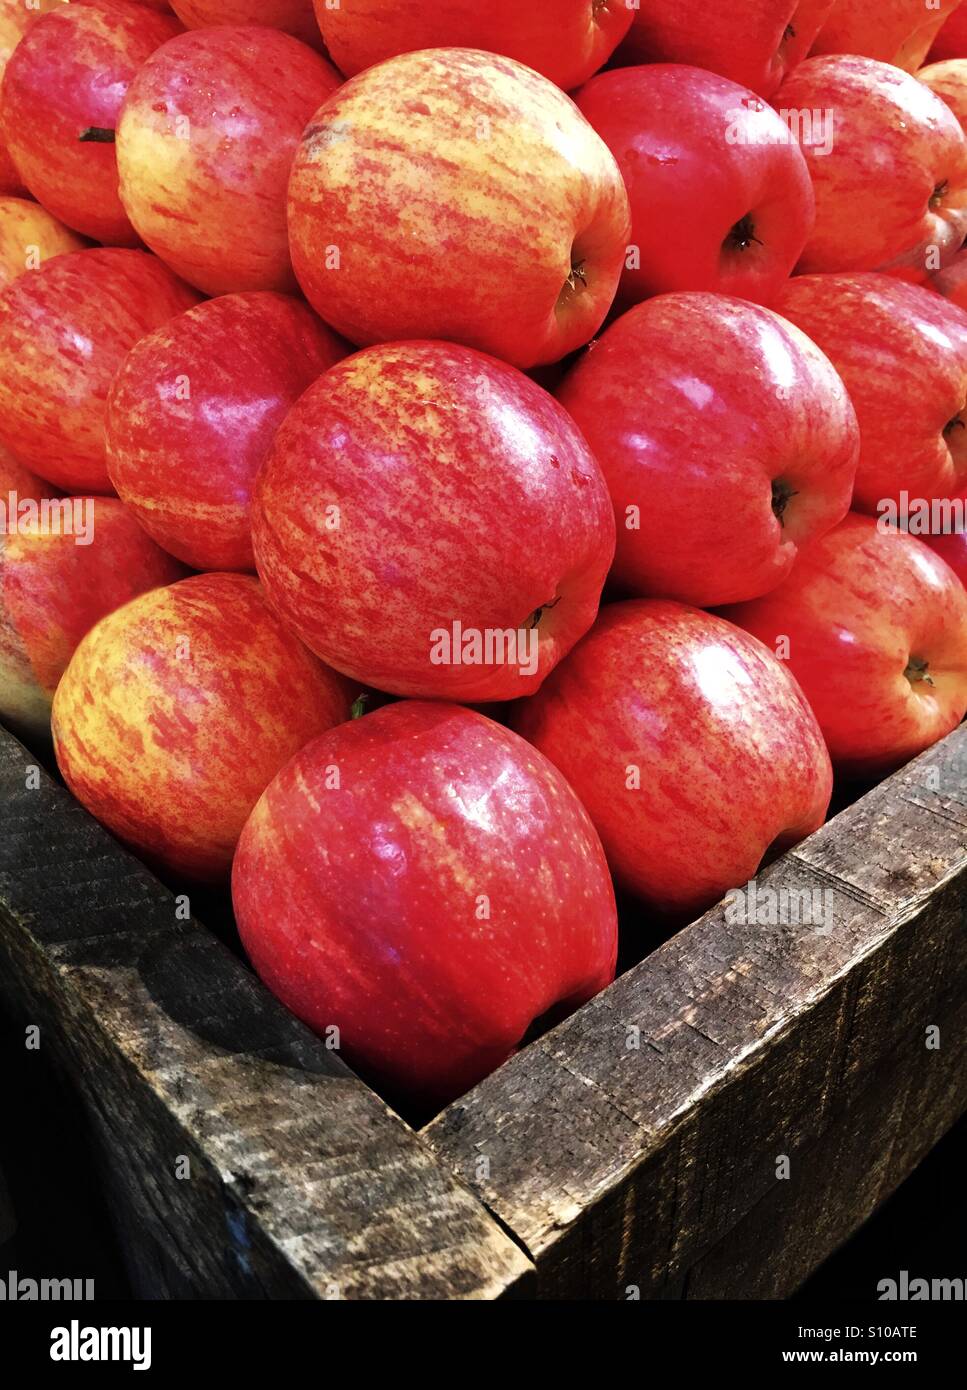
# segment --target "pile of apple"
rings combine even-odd
[[[0,504],[0,719],[33,740],[50,730],[65,783],[104,825],[170,878],[231,884],[241,940],[267,986],[390,1096],[436,1106],[464,1092],[541,1027],[605,988],[616,971],[616,890],[669,924],[694,916],[824,822],[834,784],[881,777],[952,730],[967,710],[967,537],[959,530],[967,473],[967,0],[314,0],[0,0]]]

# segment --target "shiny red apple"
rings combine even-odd
[[[334,366],[306,391],[283,422],[258,479],[253,505],[253,539],[258,570],[279,613],[318,656],[356,680],[396,694],[475,701],[499,701],[530,693],[592,623],[614,551],[614,519],[601,471],[567,412],[539,387],[507,364],[462,347],[438,342],[413,342],[369,348]]]
[[[87,0],[58,7],[33,23],[6,66],[0,109],[4,139],[25,186],[53,215],[68,226],[99,241],[124,246],[137,246],[137,239],[118,197],[118,176],[114,139],[120,108],[130,81],[150,54],[182,29],[175,16],[122,0]]]
[[[221,296],[190,309],[141,339],[126,358],[114,382],[108,405],[106,436],[108,472],[113,486],[157,543],[196,569],[254,570],[249,513],[254,479],[283,418],[299,396],[322,372],[346,354],[344,344],[300,301],[270,291]]]
[[[0,0],[0,84],[10,57],[29,25],[41,15],[67,2],[67,0]],[[2,121],[0,121],[0,195],[21,195],[26,192],[22,179],[14,165],[2,134]]]
[[[859,447],[859,429],[846,389],[828,359],[796,328],[765,308],[722,296],[696,293],[663,295],[639,305],[613,323],[564,380],[557,393],[586,438],[603,471],[614,506],[618,540],[612,577],[626,593],[674,598],[705,607],[759,595],[778,584],[790,571],[800,548],[835,525],[849,509]]]
[[[918,70],[944,23],[960,5],[962,0],[836,0],[812,48],[812,54],[855,54],[892,64],[912,73]]]
[[[903,498],[929,501],[956,496],[967,488],[967,313],[926,289],[877,274],[794,276],[776,298],[775,309],[796,324],[825,352],[841,375],[855,407],[860,426],[861,448],[853,505],[858,510],[897,519],[908,510]]]
[[[874,519],[854,514],[804,552],[786,583],[761,599],[724,610],[726,616],[784,655],[814,710],[837,769],[848,775],[884,775],[951,732],[967,713],[967,592],[951,569],[916,537],[883,526]]]
[[[315,0],[316,15],[332,59],[347,77],[400,53],[445,47],[484,50],[510,57],[536,70],[567,91],[580,85],[604,64],[632,24],[633,7],[624,0],[506,0],[423,0],[419,5],[390,0]]]
[[[146,593],[100,621],[79,644],[54,697],[52,724],[57,762],[71,792],[109,829],[154,864],[193,879],[216,881],[228,875],[237,839],[254,804],[280,768],[308,741],[349,716],[352,691],[346,682],[314,659],[276,618],[254,577],[238,574],[204,574]]]
[[[463,1093],[513,1054],[535,1021],[562,1017],[605,987],[614,976],[617,936],[614,897],[601,844],[579,799],[552,765],[510,731],[463,707],[443,703],[405,701],[343,725],[311,743],[280,772],[261,798],[242,833],[233,869],[233,898],[241,939],[259,975],[280,999],[315,1030],[336,1039],[347,1060],[394,1098],[424,1107],[441,1105]]]
[[[56,257],[16,280],[0,295],[0,441],[34,472],[70,491],[112,492],[105,461],[104,422],[109,389],[126,353],[147,333],[197,302],[198,296],[155,257],[139,251],[114,248],[96,248]]]
[[[830,798],[833,774],[819,728],[795,680],[770,651],[719,617],[668,600],[631,600],[605,607],[591,632],[550,676],[538,694],[514,707],[513,726],[557,766],[580,797],[600,835],[616,881],[663,913],[698,913],[754,875],[768,849],[791,847],[822,824]]]
[[[590,339],[611,306],[625,257],[630,224],[627,195],[614,157],[567,97],[548,80],[510,59],[463,49],[438,49],[395,57],[352,78],[315,114],[298,147],[289,188],[289,227],[294,268],[309,302],[338,331],[357,345],[411,338],[442,338],[475,347],[525,368],[558,360]]]
[[[606,72],[589,82],[576,97],[580,109],[614,154],[628,190],[632,215],[631,243],[621,281],[621,299],[628,304],[668,290],[710,290],[767,303],[800,258],[813,224],[815,209],[809,170],[794,137],[775,111],[748,89],[696,67],[656,64]]]
[[[916,78],[891,65],[855,56],[820,56],[803,61],[775,96],[773,104],[796,114],[801,145],[810,168],[816,195],[816,223],[798,267],[801,272],[882,271],[916,279],[947,264],[957,254],[967,233],[967,139],[952,111]]]
[[[142,66],[128,91],[118,124],[117,151],[121,201],[139,235],[178,275],[210,295],[249,290],[291,291],[296,287],[290,262],[286,224],[286,191],[290,167],[303,128],[322,102],[340,85],[341,77],[322,56],[286,33],[260,26],[233,26],[188,31],[166,44]]]
[[[735,0],[731,3],[711,3],[707,0],[635,0],[632,29],[619,51],[619,60],[629,63],[672,62],[697,66],[736,81],[769,99],[787,74],[806,56],[834,0]]]

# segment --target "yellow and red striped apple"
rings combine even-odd
[[[849,776],[884,775],[939,740],[959,724],[967,711],[967,591],[947,564],[915,536],[885,527],[871,518],[853,514],[802,554],[788,579],[764,598],[724,610],[727,617],[777,651],[779,644],[815,713],[837,770]]]
[[[196,306],[147,335],[129,353],[115,379],[108,405],[106,432],[108,472],[116,490],[157,543],[197,570],[254,570],[249,511],[255,477],[282,420],[297,398],[321,373],[345,355],[345,345],[300,301],[271,291],[220,296]]]
[[[512,725],[560,769],[587,809],[599,833],[617,882],[659,911],[677,915],[699,912],[754,875],[769,848],[788,848],[822,825],[831,795],[832,770],[819,728],[796,681],[768,649],[721,618],[668,600],[630,600],[606,607],[589,634],[549,677],[539,693],[515,706]]]
[[[525,368],[557,360],[589,340],[611,306],[624,261],[630,225],[627,195],[614,157],[567,97],[545,78],[509,59],[464,49],[438,49],[399,56],[355,76],[328,100],[310,121],[296,154],[289,188],[289,225],[293,264],[305,295],[324,319],[357,346],[411,338],[442,338],[477,348]]]
[[[280,772],[257,804],[241,836],[233,871],[233,898],[242,941],[265,984],[296,1014],[320,1033],[337,1026],[345,1058],[394,1098],[422,1107],[440,1105],[463,1093],[512,1054],[536,1020],[562,1017],[611,983],[618,939],[614,896],[600,842],[578,798],[552,764],[511,732],[467,708],[443,703],[404,701],[333,730],[307,746]]]
[[[58,220],[100,242],[134,247],[139,243],[118,198],[118,179],[114,134],[123,97],[138,68],[152,52],[182,29],[175,17],[125,0],[87,0],[82,4],[59,5],[32,25],[7,65],[0,106],[4,139],[25,186]]]
[[[57,762],[71,791],[106,826],[154,864],[196,880],[221,880],[228,874],[238,836],[255,803],[276,773],[307,741],[349,717],[352,692],[347,683],[316,660],[277,620],[255,579],[241,574],[204,574],[142,596],[99,622],[79,645],[54,697],[52,725]]]
[[[958,119],[962,129],[967,129],[967,58],[956,58],[932,64],[920,69],[916,75],[919,80],[929,87],[931,91],[948,105]]]
[[[8,61],[29,26],[41,15],[67,2],[67,0],[0,0],[0,85]],[[26,191],[21,178],[12,160],[2,133],[2,122],[0,122],[0,195],[23,195]]]
[[[354,678],[388,692],[474,702],[503,700],[530,693],[592,623],[614,551],[614,518],[601,471],[569,415],[546,392],[511,366],[463,347],[437,342],[409,342],[366,349],[331,368],[301,397],[282,425],[257,481],[252,513],[256,564],[272,601],[295,632],[325,661]]]
[[[511,58],[531,67],[567,91],[579,86],[605,63],[631,25],[634,8],[623,0],[490,0],[426,0],[421,4],[401,4],[396,0],[340,0],[337,6],[329,0],[315,0],[315,12],[330,55],[347,78],[387,58],[418,50],[452,47],[489,51]]]
[[[0,197],[0,293],[16,278],[55,256],[85,249],[86,241],[67,228],[36,202],[15,197]]]
[[[125,355],[143,335],[199,301],[196,292],[175,277],[159,259],[140,251],[112,248],[97,248],[55,257],[30,274],[17,278],[0,296],[0,439],[27,467],[61,487],[76,492],[110,493],[112,489],[106,468],[104,430],[108,391]]]
[[[295,290],[286,226],[286,189],[295,148],[311,115],[341,83],[340,75],[320,54],[281,31],[260,26],[231,26],[185,32],[163,46],[140,68],[126,95],[118,126],[117,151],[121,202],[141,238],[181,277],[211,295],[250,290]]]
[[[0,719],[30,737],[48,733],[53,694],[80,640],[96,622],[137,595],[184,577],[184,568],[152,542],[125,507],[114,498],[58,498],[41,507],[28,505],[20,514],[10,506],[10,491],[14,492],[20,505],[42,501],[26,481],[0,492],[6,531],[0,525]]]

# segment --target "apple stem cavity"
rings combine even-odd
[[[908,664],[904,672],[905,676],[912,686],[919,682],[932,686],[936,683],[928,672],[929,662],[915,657],[910,657]]]
[[[91,126],[82,130],[78,137],[79,142],[86,142],[111,144],[115,143],[116,133],[113,129]]]
[[[941,206],[949,190],[949,181],[945,179],[936,185],[930,198],[929,202],[931,208],[937,208]]]
[[[773,511],[781,526],[785,526],[784,514],[789,502],[799,493],[781,479],[773,479],[772,484],[772,496],[771,503]]]
[[[576,261],[572,261],[571,270],[567,277],[560,293],[557,306],[558,310],[566,308],[574,297],[587,287],[588,279],[585,260]]]
[[[748,250],[752,244],[763,245],[762,241],[755,234],[755,226],[751,212],[739,220],[730,230],[724,242],[724,249],[743,251]]]
[[[948,421],[943,430],[943,434],[946,436],[957,429],[963,429],[967,428],[960,414],[958,414]]]
[[[353,721],[362,717],[366,712],[366,707],[370,697],[368,693],[362,692],[354,701],[351,706],[350,713],[350,717]]]
[[[527,630],[532,630],[537,628],[545,611],[552,609],[560,602],[562,596],[558,596],[537,608],[533,612],[527,620],[526,625]]]

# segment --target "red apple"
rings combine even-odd
[[[307,746],[271,783],[242,832],[233,870],[233,897],[240,935],[258,974],[284,1003],[320,1034],[336,1027],[346,1059],[393,1096],[422,1105],[443,1105],[470,1088],[515,1052],[533,1022],[549,1013],[559,1019],[605,987],[614,976],[617,934],[614,896],[601,846],[581,802],[553,766],[510,731],[467,709],[450,704],[409,701],[390,706],[332,731]]]
[[[110,498],[62,498],[43,504],[28,485],[27,492],[14,487],[0,492],[0,718],[32,738],[48,732],[53,694],[80,640],[100,619],[138,595],[184,577],[184,568],[152,542],[121,502]]]
[[[142,336],[197,302],[198,296],[154,257],[140,251],[98,248],[56,257],[13,282],[0,297],[0,438],[23,463],[45,478],[71,491],[111,492],[105,458],[104,427],[108,390],[125,355]]]
[[[296,154],[289,192],[289,226],[294,268],[304,291],[321,316],[357,345],[409,338],[441,338],[467,344],[523,367],[555,361],[586,342],[601,325],[617,288],[630,228],[627,194],[613,156],[565,95],[544,78],[509,59],[461,49],[440,49],[396,57],[353,78],[314,115]]]
[[[763,598],[725,610],[725,616],[784,654],[814,710],[837,769],[848,775],[886,774],[949,733],[967,713],[967,592],[949,567],[916,537],[883,526],[870,518],[853,514],[804,552],[786,583]]]
[[[803,272],[822,271],[881,270],[914,278],[948,263],[957,254],[967,232],[967,139],[950,109],[914,77],[897,68],[862,57],[827,56],[808,59],[797,68],[775,97],[776,106],[798,114],[799,131],[816,192],[817,221],[798,268]]]
[[[438,342],[411,342],[366,349],[329,370],[302,396],[282,425],[258,479],[253,506],[253,539],[258,570],[278,611],[314,652],[354,679],[395,694],[497,702],[530,693],[592,623],[614,550],[614,521],[602,473],[569,416],[547,393],[513,368],[468,349]]]
[[[718,617],[666,600],[632,600],[605,608],[591,632],[550,676],[538,694],[515,707],[514,726],[561,770],[581,799],[598,831],[617,881],[658,910],[676,915],[699,912],[754,875],[768,849],[791,847],[822,824],[831,794],[832,772],[818,726],[795,680],[767,649]]]
[[[935,63],[921,69],[916,74],[918,79],[929,87],[931,91],[948,105],[957,118],[962,128],[967,128],[967,58],[958,58]]]
[[[323,667],[290,635],[270,609],[255,578],[238,574],[205,574],[144,595],[99,622],[79,645],[54,697],[52,724],[57,761],[70,790],[98,819],[152,863],[192,879],[218,881],[228,874],[239,833],[257,800],[279,769],[308,741],[349,716],[352,693],[341,677]]]
[[[84,249],[86,244],[82,238],[73,233],[36,202],[14,197],[0,197],[0,291],[26,271],[35,269],[43,262],[55,256]]]
[[[511,58],[531,67],[567,91],[580,85],[604,64],[632,24],[633,8],[622,0],[489,0],[426,0],[421,4],[402,5],[396,0],[342,0],[334,7],[330,0],[315,0],[316,17],[333,60],[348,77],[390,57],[417,50],[450,47],[483,50]]]
[[[962,310],[967,310],[967,251],[961,251],[947,267],[929,277],[928,283],[931,288],[950,300]]]
[[[118,125],[117,150],[121,200],[140,237],[178,274],[210,295],[249,290],[290,290],[296,287],[290,262],[286,225],[286,187],[294,152],[309,117],[342,80],[322,56],[285,33],[255,25],[188,31],[163,46],[140,69],[128,92]]]
[[[662,61],[695,65],[747,86],[763,97],[770,98],[787,74],[806,56],[834,0],[742,0],[729,4],[713,4],[706,0],[637,0],[632,28],[618,56],[629,64]]]
[[[967,485],[967,314],[930,291],[882,275],[808,275],[791,279],[775,301],[775,309],[800,327],[828,356],[841,375],[855,407],[860,426],[861,448],[853,505],[858,510],[898,518],[906,511],[904,497],[929,501],[959,494]]]
[[[967,529],[932,535],[924,535],[920,538],[938,555],[946,562],[965,586],[967,586]]]
[[[67,2],[67,0],[0,0],[0,80],[1,84],[7,62],[26,30],[39,16]],[[0,124],[0,195],[26,193],[22,180],[14,165],[2,134],[2,124]]]
[[[694,67],[656,64],[607,72],[593,79],[578,95],[578,106],[614,154],[628,190],[632,215],[631,243],[621,282],[621,300],[630,304],[666,290],[713,290],[767,303],[798,261],[813,225],[815,207],[809,170],[794,137],[776,112],[746,88]]]
[[[696,293],[663,295],[639,305],[614,322],[565,379],[557,394],[583,433],[603,471],[614,505],[618,541],[612,576],[628,594],[666,596],[704,607],[754,597],[777,585],[789,572],[801,547],[839,522],[849,509],[859,447],[859,429],[846,390],[827,358],[798,330],[768,310],[734,299]]]
[[[929,61],[934,62],[950,58],[967,57],[967,9],[962,2],[947,18],[935,40],[928,56]]]
[[[812,48],[812,54],[846,54],[859,55],[889,63],[913,73],[920,67],[939,31],[953,11],[959,7],[961,0],[836,0]]]
[[[341,341],[301,302],[269,291],[225,296],[204,302],[153,331],[133,348],[116,377],[109,400],[106,429],[107,461],[111,482],[152,538],[195,569],[254,570],[249,513],[254,478],[284,416],[309,384],[346,353]]]
[[[32,25],[8,63],[2,91],[2,132],[22,180],[38,200],[61,222],[99,241],[126,246],[136,246],[138,241],[118,198],[118,174],[113,137],[124,94],[136,71],[152,52],[182,28],[174,17],[124,0],[89,0],[58,7]]]
[[[172,7],[185,26],[190,29],[230,25],[258,25],[281,30],[314,47],[322,48],[322,41],[313,10],[313,0],[173,0]]]

